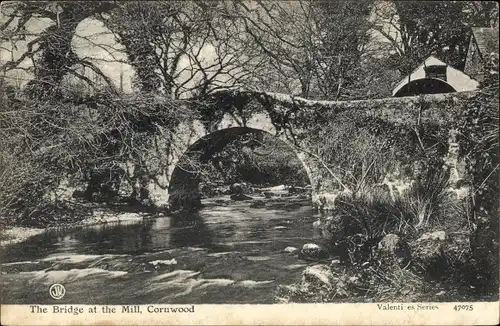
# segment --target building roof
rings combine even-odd
[[[447,64],[439,59],[431,55],[425,60],[408,75],[401,80],[394,88],[392,93],[393,97],[399,90],[400,89],[409,82],[418,78],[422,78],[422,76],[416,77],[414,76],[416,72],[423,69],[426,66],[431,66],[435,65],[442,66],[447,66]]]
[[[407,76],[402,79],[395,87],[392,92],[393,96],[401,89],[406,85],[413,81],[426,78],[425,67],[428,66],[445,66],[448,79],[447,81],[442,81],[453,87],[457,91],[468,91],[476,89],[478,85],[477,81],[473,80],[466,74],[464,72],[452,67],[436,57],[431,55],[425,60],[415,69]]]
[[[488,55],[493,52],[498,53],[499,49],[499,33],[498,29],[494,28],[480,27],[472,27],[472,33],[481,56]]]

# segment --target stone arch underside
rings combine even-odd
[[[432,78],[425,78],[413,80],[406,84],[401,87],[394,95],[394,97],[417,96],[415,95],[430,94],[453,93],[457,91],[451,85],[444,81],[440,79]]]
[[[201,202],[201,198],[199,190],[200,178],[200,164],[208,164],[213,155],[223,150],[225,146],[238,137],[247,134],[253,134],[257,135],[257,139],[261,141],[265,133],[271,134],[270,132],[254,128],[242,126],[238,126],[217,130],[202,137],[191,145],[179,159],[171,175],[168,189],[169,205],[171,209],[187,208],[196,209],[200,207]],[[310,185],[313,185],[310,170],[302,158],[284,138],[273,134],[280,142],[284,142],[297,157],[302,164],[309,178]]]

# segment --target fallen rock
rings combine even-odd
[[[298,285],[278,285],[276,294],[274,298],[274,303],[285,303],[298,302],[303,303],[312,302],[317,302],[316,296],[311,297],[313,293],[309,293],[304,289],[303,289]]]
[[[309,260],[314,260],[323,259],[328,257],[328,252],[317,244],[309,243],[308,244],[304,244],[298,256],[300,259]]]
[[[303,272],[301,281],[299,283],[291,285],[282,285],[278,286],[276,294],[274,298],[274,302],[279,303],[299,302],[304,303],[310,303],[327,302],[330,292],[333,291],[336,283],[336,279],[328,266],[324,265],[315,265],[307,267]]]
[[[290,246],[288,247],[286,247],[283,251],[283,252],[292,254],[298,251],[298,248]]]

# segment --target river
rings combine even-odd
[[[108,223],[99,225],[50,229],[23,242],[0,248],[2,297],[3,303],[16,304],[75,304],[220,303],[272,303],[277,286],[281,284],[291,284],[299,280],[307,263],[290,254],[283,252],[284,248],[291,246],[300,248],[304,243],[321,241],[319,232],[313,228],[313,221],[319,217],[313,213],[309,199],[294,199],[268,200],[263,208],[250,208],[251,201],[233,202],[219,199],[203,200],[204,207],[197,213],[146,218],[133,222]],[[52,299],[48,293],[49,286],[55,283],[63,284],[66,290],[65,296],[59,300]]]

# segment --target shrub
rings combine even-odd
[[[168,142],[170,134],[181,121],[188,120],[192,113],[188,106],[175,103],[171,100],[143,94],[119,94],[106,89],[91,96],[82,96],[74,98],[51,99],[44,101],[22,97],[16,98],[0,97],[0,214],[19,220],[35,219],[39,222],[49,219],[54,209],[61,208],[50,195],[65,181],[71,184],[81,184],[86,182],[90,183],[89,199],[96,193],[106,201],[110,201],[117,194],[121,181],[127,181],[132,186],[145,175],[153,174],[145,164],[150,158],[147,153],[155,144],[155,136],[161,136]],[[130,178],[105,178],[126,162],[133,164],[135,174]],[[84,178],[89,171],[101,172],[101,178]],[[104,167],[104,171],[95,170]],[[154,167],[161,170],[162,166]]]

